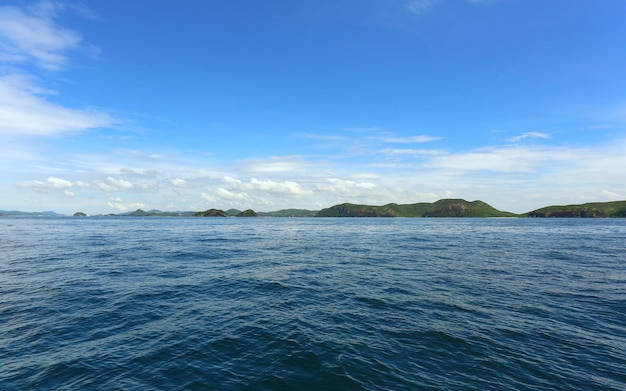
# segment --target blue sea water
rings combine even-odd
[[[4,218],[0,219],[0,390],[626,390],[626,219],[508,219],[158,218]]]

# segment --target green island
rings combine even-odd
[[[463,199],[444,199],[431,203],[398,204],[394,203],[378,206],[347,203],[338,204],[318,211],[305,209],[284,209],[272,212],[257,212],[251,209],[244,210],[230,209],[226,211],[219,209],[210,209],[203,211],[167,211],[153,210],[145,211],[140,209],[130,212],[116,214],[96,215],[102,217],[117,217],[121,216],[142,217],[412,217],[469,217],[473,218],[498,217],[555,218],[626,218],[626,201],[599,202],[580,204],[547,206],[530,212],[519,214],[499,210],[480,200],[472,201],[467,201]],[[66,216],[51,211],[43,212],[25,212],[0,210],[0,216],[47,217],[59,217]],[[76,212],[73,217],[89,217],[84,212]]]
[[[193,216],[200,217],[228,217],[229,215],[225,212],[223,210],[215,209],[208,209],[208,210],[201,212],[197,212],[193,214]]]
[[[488,217],[577,217],[581,218],[618,217],[626,217],[626,201],[621,201],[560,206],[551,206],[520,214],[499,210],[481,200],[467,201],[463,199],[443,199],[432,203],[397,204],[393,203],[379,206],[345,203],[336,205],[317,211],[302,209],[285,209],[273,212],[256,212],[250,208],[244,211],[233,209],[226,211],[219,209],[210,209],[200,212],[165,212],[155,211],[145,212],[140,210],[122,215],[129,216],[185,216],[208,217],[471,217],[475,218]]]
[[[626,201],[613,201],[615,202],[591,203],[579,204],[575,205],[555,206],[550,206],[538,209],[524,214],[525,217],[560,218],[564,217],[569,218],[622,218],[626,217]]]
[[[392,203],[381,206],[360,205],[347,203],[336,205],[318,212],[317,217],[517,217],[518,215],[513,213],[500,211],[489,205],[481,201],[475,201],[469,202],[462,199],[444,199],[431,203],[399,204]]]
[[[210,209],[200,212],[164,212],[153,210],[147,212],[140,209],[129,213],[115,215],[119,216],[183,216],[206,217],[585,217],[626,217],[626,201],[599,202],[576,205],[556,206],[551,206],[520,214],[502,211],[482,201],[468,201],[460,198],[456,199],[444,199],[434,202],[421,202],[413,204],[397,204],[393,203],[380,206],[344,203],[336,205],[317,211],[305,209],[283,209],[273,212],[256,212],[251,209],[244,210],[232,209],[225,211],[221,209]]]

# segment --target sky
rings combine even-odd
[[[147,1],[93,0],[82,2],[0,0],[0,210],[101,214],[136,210],[197,211],[211,208],[268,211],[291,208],[316,210],[345,202],[369,204],[432,202],[446,197],[485,201],[498,209],[520,213],[550,205],[625,200],[626,191],[626,3],[622,0],[387,0]]]

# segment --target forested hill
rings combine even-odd
[[[626,217],[626,201],[615,201],[613,202],[589,203],[572,205],[558,206],[550,206],[538,209],[522,215],[528,217],[585,217],[589,218],[600,217]]]
[[[499,210],[480,200],[470,202],[463,199],[444,199],[431,203],[398,204],[394,203],[378,206],[344,203],[317,211],[302,209],[285,209],[273,212],[259,212],[249,209],[242,212],[236,209],[231,209],[226,212],[220,209],[210,209],[200,212],[166,212],[158,210],[145,211],[140,209],[135,211],[118,214],[109,214],[104,216],[119,216],[142,217],[154,216],[161,217],[189,217],[193,216],[206,217],[518,217],[555,218],[626,218],[626,201],[601,202],[580,204],[547,206],[530,212],[519,214]],[[64,215],[53,212],[25,212],[0,210],[0,217],[6,216],[19,217],[59,217]],[[87,217],[86,213],[76,212],[74,217]]]
[[[392,203],[381,206],[362,205],[346,203],[337,205],[324,209],[317,213],[317,217],[517,217],[518,215],[513,213],[500,211],[482,201],[474,201],[470,202],[462,199],[444,199],[431,203],[399,204]]]

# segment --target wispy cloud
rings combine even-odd
[[[329,191],[334,193],[338,193],[342,195],[353,195],[357,192],[362,191],[368,191],[373,189],[377,186],[375,184],[368,182],[358,182],[351,180],[347,180],[336,178],[330,178],[325,181],[327,182],[317,185],[317,189],[320,190]]]
[[[249,159],[241,162],[241,168],[245,171],[251,173],[265,173],[265,174],[289,172],[290,173],[301,172],[312,164],[306,160],[301,156],[277,156],[275,157],[270,157],[266,159]]]
[[[387,143],[409,144],[414,143],[423,143],[441,140],[441,137],[425,135],[416,135],[418,136],[404,137],[381,137],[380,140]]]
[[[245,192],[240,192],[232,191],[222,188],[218,188],[216,192],[216,193],[220,198],[228,200],[244,200],[248,198],[249,198],[247,193]]]
[[[120,197],[113,197],[107,202],[108,206],[118,211],[124,212],[126,211],[140,209],[146,209],[146,205],[141,202],[124,202]]]
[[[304,133],[300,135],[305,138],[310,139],[325,141],[340,141],[345,140],[348,138],[346,136],[342,135],[334,135],[320,134],[308,133]]]
[[[287,180],[280,181],[270,180],[260,180],[256,178],[252,178],[247,182],[227,176],[223,178],[223,182],[228,185],[232,189],[253,191],[276,194],[289,195],[305,195],[310,193],[303,189],[298,182]]]
[[[512,137],[506,140],[509,142],[518,142],[525,139],[549,139],[550,135],[545,133],[537,132],[526,132],[526,133]]]
[[[158,209],[167,209],[169,205],[175,205],[172,210],[203,210],[207,208],[252,208],[261,212],[290,207],[320,208],[343,202],[382,204],[390,202],[407,203],[433,200],[452,195],[468,199],[481,199],[498,207],[519,212],[524,212],[554,202],[572,202],[592,200],[612,200],[622,198],[626,191],[622,179],[626,158],[623,153],[625,140],[616,140],[610,145],[591,147],[578,147],[529,144],[506,144],[460,151],[449,150],[393,149],[379,150],[377,154],[393,160],[387,166],[358,158],[336,160],[328,159],[323,169],[315,169],[315,158],[306,156],[269,158],[255,162],[298,161],[299,171],[272,171],[250,174],[247,166],[225,164],[208,169],[205,165],[182,161],[165,163],[160,160],[140,160],[132,170],[119,165],[120,154],[110,154],[109,161],[97,159],[94,168],[80,171],[64,171],[61,166],[52,168],[44,175],[35,175],[17,185],[17,191],[28,191],[33,197],[63,200],[75,193],[75,199],[93,199],[93,212],[98,213],[107,207],[117,210],[135,209],[139,204]]]
[[[395,148],[387,148],[379,151],[380,154],[391,156],[404,156],[408,155],[413,156],[434,156],[439,155],[446,154],[446,151],[442,150],[434,149],[417,149]]]
[[[111,184],[113,186],[120,189],[131,189],[135,186],[131,182],[123,179],[109,177],[108,179],[107,177],[107,182]]]
[[[113,192],[129,190],[137,187],[134,184],[127,180],[118,178],[109,177],[104,180],[96,180],[95,183],[98,188],[103,191],[108,192]]]
[[[27,181],[16,184],[18,188],[22,188],[29,189],[36,192],[43,193],[47,193],[50,191],[50,187],[45,184],[44,182],[37,180],[33,180],[31,181]]]
[[[113,118],[107,114],[96,110],[84,110],[67,108],[53,103],[45,99],[45,95],[50,94],[50,92],[37,86],[32,82],[32,78],[23,74],[8,75],[0,78],[0,134],[7,135],[33,135],[46,136],[83,131],[87,129],[109,126],[114,123]]]
[[[417,14],[422,14],[428,11],[441,1],[439,0],[410,0],[405,3],[406,9],[412,13]],[[492,4],[500,2],[505,0],[465,0],[468,4],[473,5],[485,5]]]
[[[181,178],[175,178],[170,181],[171,183],[174,187],[183,188],[188,187],[188,185],[187,181]]]
[[[52,177],[48,177],[47,182],[53,187],[59,189],[63,189],[70,188],[74,186],[72,182],[61,178]]]
[[[56,71],[66,67],[69,61],[68,53],[79,48],[83,40],[80,34],[57,25],[54,18],[58,9],[53,2],[42,2],[32,7],[22,8],[11,6],[0,6],[0,61],[21,64],[31,62],[44,69]]]
[[[575,153],[572,149],[553,147],[543,147],[529,148],[528,147],[490,147],[482,148],[468,152],[456,153],[440,156],[436,156],[426,164],[431,167],[435,167],[441,169],[453,170],[457,172],[480,171],[517,173],[522,172],[531,172],[535,170],[540,166],[544,166],[548,163],[554,163],[562,161],[571,161],[576,157]]]
[[[68,190],[76,186],[82,187],[82,182],[79,184],[75,184],[68,180],[52,176],[50,176],[44,181],[35,180],[33,181],[28,181],[17,184],[17,188],[22,188],[29,189],[36,192],[41,193],[50,193],[56,191],[61,191],[65,193],[63,194],[74,196],[74,193]]]
[[[416,14],[420,14],[425,12],[426,11],[439,1],[437,0],[411,0],[406,3],[406,8],[411,12]]]
[[[594,124],[596,125],[591,125],[586,128],[589,130],[595,131],[602,130],[606,130],[613,129],[614,127],[613,125],[607,124]]]
[[[81,35],[56,23],[59,12],[69,8],[86,11],[86,8],[76,8],[49,1],[43,1],[28,7],[0,6],[0,63],[7,65],[4,75],[0,75],[0,135],[11,136],[47,136],[79,132],[89,129],[110,126],[116,121],[108,114],[98,110],[68,108],[55,103],[52,98],[56,92],[40,86],[36,74],[43,70],[47,76],[67,68],[72,62],[71,53],[89,45],[85,44]],[[80,14],[87,15],[87,11]]]
[[[626,197],[626,195],[620,194],[613,191],[603,190],[600,193],[603,198],[606,199],[615,199],[613,200],[625,199]]]
[[[333,158],[348,158],[360,156],[369,156],[380,153],[380,147],[381,143],[390,144],[418,144],[432,142],[442,140],[442,137],[425,134],[406,136],[398,136],[393,132],[383,130],[377,127],[371,127],[369,128],[350,128],[342,129],[342,133],[336,134],[304,134],[302,136],[308,139],[320,140],[321,143],[313,146],[316,148],[337,151]]]
[[[222,181],[224,186],[210,187],[200,193],[202,200],[210,204],[205,206],[215,207],[217,205],[224,207],[234,207],[238,208],[257,207],[268,205],[281,204],[286,199],[292,200],[312,195],[311,191],[303,188],[298,182],[286,180],[280,181],[266,179],[262,180],[254,178],[247,180],[241,180],[226,176]]]

